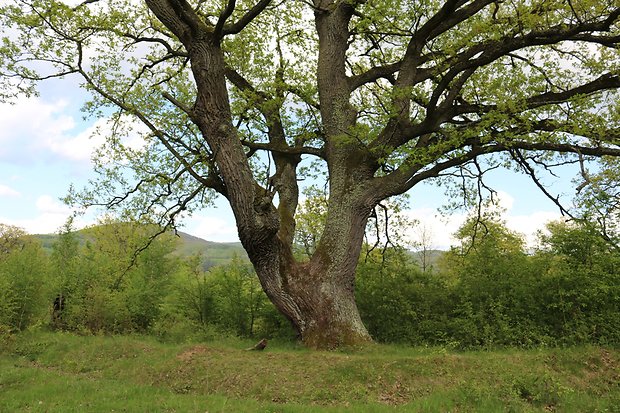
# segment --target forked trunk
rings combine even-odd
[[[274,237],[273,242],[265,242],[254,246],[243,243],[256,270],[264,290],[274,304],[292,323],[304,344],[311,348],[326,349],[364,344],[372,340],[361,319],[355,300],[355,271],[363,237],[367,214],[358,210],[353,214],[354,208],[346,208],[348,213],[338,208],[331,209],[341,213],[331,213],[319,247],[309,262],[299,263],[293,258],[290,245]]]
[[[344,3],[332,13],[329,7],[316,9],[317,25],[320,41],[317,75],[325,144],[323,156],[327,162],[330,174],[329,206],[326,227],[316,252],[308,263],[299,263],[293,258],[292,249],[298,193],[296,170],[302,154],[292,152],[286,140],[279,113],[264,102],[257,105],[265,117],[270,145],[278,149],[273,151],[276,173],[270,178],[279,200],[278,210],[274,205],[272,188],[260,186],[254,177],[232,115],[226,79],[227,67],[225,56],[221,46],[227,16],[224,11],[213,29],[184,1],[147,0],[147,4],[161,22],[179,38],[187,50],[197,90],[195,103],[188,113],[201,132],[210,149],[210,177],[197,177],[205,186],[215,188],[227,198],[235,217],[240,239],[256,270],[264,290],[275,305],[294,325],[306,345],[315,348],[332,348],[363,343],[371,340],[361,320],[354,298],[355,270],[371,205],[364,188],[378,166],[369,161],[366,149],[350,141],[348,133],[355,125],[356,111],[349,102],[351,92],[346,74],[346,55],[349,21],[353,13],[353,8]],[[260,99],[265,98],[236,73],[237,86],[248,89]],[[229,2],[229,8],[236,2]]]
[[[319,349],[331,349],[343,346],[358,345],[372,341],[361,319],[355,302],[354,289],[354,273],[335,272],[327,269],[318,259],[302,264],[281,261],[282,257],[274,254],[269,260],[264,254],[258,266],[255,265],[262,284],[265,291],[278,310],[288,318],[297,331],[300,338],[306,346]]]

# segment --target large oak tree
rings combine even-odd
[[[0,12],[7,36],[0,50],[4,96],[30,92],[34,82],[53,77],[77,77],[93,97],[85,110],[112,120],[108,140],[97,161],[101,179],[80,195],[83,202],[114,207],[126,206],[172,224],[187,210],[197,210],[218,194],[227,199],[235,217],[239,235],[267,295],[295,327],[307,346],[325,348],[370,341],[354,302],[354,275],[368,219],[381,201],[405,192],[424,180],[454,176],[474,179],[474,189],[484,187],[480,176],[487,169],[501,164],[524,172],[551,197],[538,173],[572,161],[583,166],[589,159],[602,157],[609,168],[620,153],[619,69],[620,9],[617,0],[96,0],[68,4],[55,0],[11,0]],[[293,244],[300,182],[313,159],[325,168],[328,181],[327,217],[318,245],[310,258],[301,262],[294,257]],[[131,130],[142,134],[143,146],[128,146],[123,139]]]

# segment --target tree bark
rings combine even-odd
[[[244,246],[256,270],[264,290],[279,311],[291,321],[304,344],[311,348],[328,349],[371,342],[371,338],[362,322],[355,301],[355,272],[367,221],[372,206],[354,200],[362,193],[362,185],[356,185],[359,191],[350,191],[347,195],[330,197],[330,205],[326,227],[316,251],[308,262],[300,263],[294,259],[290,244],[276,234],[270,242],[256,243],[244,242]]]
[[[309,347],[320,349],[332,349],[342,346],[357,345],[369,342],[371,339],[360,317],[355,301],[354,289],[355,267],[350,257],[342,249],[338,252],[319,249],[308,263],[299,263],[294,260],[289,247],[283,244],[275,248],[269,248],[268,244],[245,247],[256,270],[264,290],[277,309],[290,320],[303,343]]]

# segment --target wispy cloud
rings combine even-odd
[[[54,233],[59,229],[72,212],[62,208],[62,204],[55,205],[51,197],[47,196],[43,196],[38,198],[36,202],[37,210],[37,214],[30,218],[20,219],[16,219],[8,217],[0,217],[0,222],[11,225],[14,225],[24,229],[27,233]]]
[[[0,198],[20,198],[22,194],[18,191],[8,186],[0,184]]]
[[[57,100],[53,102],[46,102],[38,98],[20,98],[12,104],[4,103],[0,104],[0,122],[3,126],[0,130],[0,160],[21,164],[28,164],[40,158],[45,148],[43,143],[50,140],[63,140],[76,125],[73,117],[64,113],[68,104],[63,100]]]
[[[464,222],[466,218],[466,214],[453,214],[449,216],[442,216],[436,209],[430,208],[416,208],[405,210],[404,213],[409,219],[416,220],[418,224],[406,231],[405,239],[412,244],[415,250],[415,245],[421,243],[424,236],[427,249],[449,249],[451,245],[455,245],[456,241],[453,235]]]
[[[3,127],[0,131],[0,160],[21,165],[30,165],[34,162],[57,163],[69,164],[79,168],[89,168],[92,156],[96,149],[103,145],[107,136],[110,136],[114,127],[108,118],[99,119],[89,124],[81,121],[76,121],[69,109],[69,104],[64,100],[46,101],[36,98],[20,98],[12,104],[0,103],[0,123]],[[145,144],[141,137],[145,132],[145,126],[126,119],[122,130],[128,134],[122,140],[124,144],[134,149],[141,148]]]
[[[105,119],[99,119],[91,126],[74,136],[67,135],[60,137],[52,137],[42,142],[42,145],[53,153],[67,160],[76,162],[85,163],[90,162],[94,150],[99,147],[105,142],[105,138],[104,134],[100,133],[101,128],[105,127],[107,123]]]

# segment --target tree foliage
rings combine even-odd
[[[373,337],[379,341],[415,344],[437,344],[460,348],[473,348],[507,346],[572,345],[584,343],[612,344],[618,342],[618,317],[620,310],[617,268],[619,256],[600,235],[587,226],[559,223],[550,224],[550,233],[541,240],[540,249],[531,255],[525,253],[521,239],[497,220],[491,221],[487,218],[488,233],[477,235],[474,248],[466,244],[474,235],[474,219],[467,221],[456,233],[468,247],[458,246],[445,253],[434,271],[424,273],[407,257],[392,251],[390,257],[384,260],[379,258],[361,263],[358,270],[357,298],[362,316]],[[519,240],[506,248],[506,240]]]
[[[175,260],[168,255],[173,249],[173,240],[169,233],[152,242],[147,249],[137,256],[136,252],[157,230],[154,226],[105,219],[101,224],[82,231],[83,242],[79,241],[69,222],[62,230],[51,255],[52,267],[50,278],[55,297],[62,297],[64,305],[52,321],[55,327],[83,331],[117,333],[137,331],[147,332],[159,315],[161,302],[168,292],[172,275],[175,271]],[[50,306],[54,298],[49,299]]]
[[[572,222],[552,222],[537,251],[526,253],[518,235],[508,230],[498,217],[486,216],[484,233],[479,227],[474,238],[475,215],[457,231],[462,243],[445,253],[436,266],[423,272],[407,250],[399,248],[375,249],[361,259],[357,269],[356,296],[362,319],[374,339],[383,342],[417,345],[438,345],[461,348],[489,348],[503,346],[571,345],[588,343],[614,345],[620,344],[620,283],[619,276],[620,254],[590,226]],[[120,334],[137,332],[175,341],[200,340],[223,336],[293,340],[296,335],[286,320],[269,301],[249,264],[239,259],[204,271],[199,256],[180,259],[169,254],[170,246],[160,239],[124,275],[118,287],[113,288],[118,275],[111,264],[114,254],[122,264],[131,259],[132,251],[125,251],[123,256],[110,245],[122,239],[136,243],[152,229],[108,221],[102,227],[73,232],[67,223],[49,255],[33,239],[0,260],[0,338],[25,329],[47,327],[94,334]],[[55,314],[53,303],[61,292],[66,299],[64,307]]]
[[[22,249],[28,241],[27,233],[22,229],[18,227],[1,223],[0,224],[0,255],[5,256],[12,252],[16,250]]]

